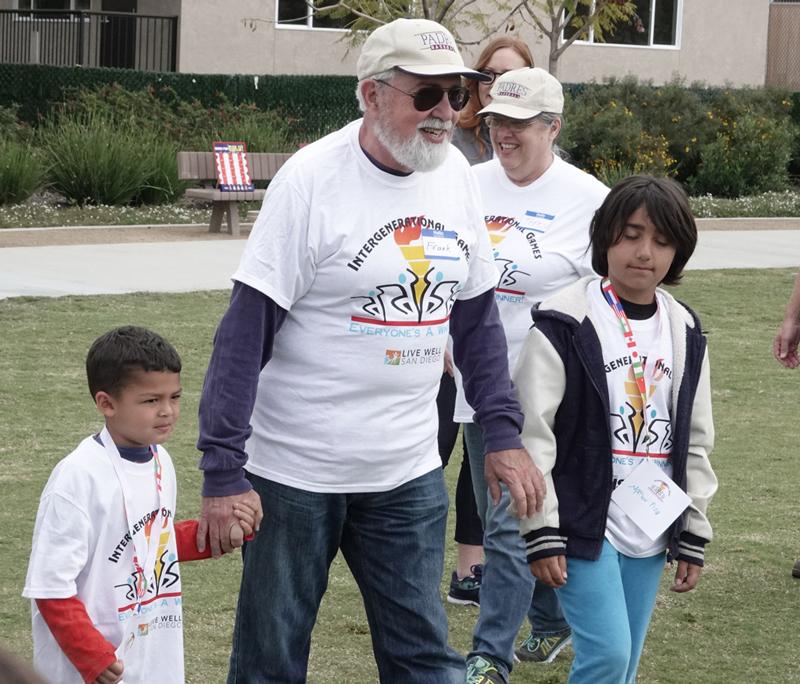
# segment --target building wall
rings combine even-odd
[[[265,74],[354,74],[358,50],[351,50],[348,55],[347,45],[340,41],[348,32],[275,27],[275,0],[239,0],[235,3],[221,3],[216,0],[192,0],[182,2],[180,33],[179,70],[183,72]]]
[[[770,0],[683,0],[680,47],[674,48],[645,48],[574,44],[563,55],[559,64],[559,78],[565,82],[580,82],[630,74],[662,84],[677,74],[688,82],[703,81],[712,85],[763,85],[766,72]],[[279,28],[275,27],[275,0],[238,0],[234,3],[223,3],[216,0],[139,0],[138,11],[143,14],[180,14],[178,68],[181,72],[276,74],[354,74],[358,48],[349,49],[345,32],[315,29]],[[533,48],[537,64],[546,67],[549,45],[530,29],[523,29],[520,34]],[[479,48],[464,48],[465,60],[471,63]],[[0,0],[0,7],[10,8],[14,0]],[[92,9],[99,9],[97,0],[93,0]]]
[[[558,78],[564,82],[600,81],[611,76],[635,75],[639,79],[661,84],[678,75],[688,83],[699,81],[712,85],[759,86],[765,83],[770,1],[766,0],[683,0],[678,30],[679,38],[677,47],[632,47],[574,43],[561,56],[558,66]],[[523,29],[520,33],[532,48],[537,66],[548,68],[549,41],[530,30]]]

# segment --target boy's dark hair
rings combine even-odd
[[[170,371],[176,373],[181,372],[181,359],[174,347],[160,335],[141,327],[133,326],[122,326],[107,332],[94,341],[88,353],[86,361],[87,378],[92,399],[100,390],[112,395],[118,394],[129,380],[131,374],[137,371]]]
[[[637,175],[626,178],[615,185],[595,214],[590,224],[590,241],[592,252],[592,267],[601,276],[608,276],[607,250],[621,239],[624,228],[630,216],[641,207],[645,208],[650,219],[659,231],[677,250],[663,283],[673,286],[680,281],[682,271],[694,251],[697,241],[697,228],[684,190],[678,183],[668,178],[659,178],[643,175]]]

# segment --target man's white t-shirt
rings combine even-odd
[[[378,169],[363,153],[358,139],[360,120],[298,151],[271,183],[234,279],[262,292],[289,312],[275,340],[272,358],[261,372],[252,423],[253,432],[246,445],[249,472],[306,491],[331,492],[387,491],[441,466],[436,443],[437,419],[435,400],[441,375],[451,309],[456,299],[470,299],[495,287],[497,276],[482,215],[479,191],[464,156],[452,147],[444,163],[434,171],[396,176]]]
[[[509,179],[497,158],[473,167],[481,190],[486,227],[489,233],[500,278],[495,294],[508,345],[509,369],[514,369],[526,335],[531,326],[530,307],[584,276],[592,274],[589,240],[589,226],[595,211],[610,190],[598,180],[555,156],[552,164],[538,179],[526,186],[518,186]],[[454,422],[472,422],[474,412],[465,399],[461,378],[457,375],[457,397],[454,415]]]
[[[54,468],[41,497],[34,530],[32,550],[23,596],[31,599],[35,666],[47,680],[61,684],[82,683],[82,678],[58,646],[37,608],[35,599],[79,598],[96,628],[120,652],[135,635],[123,657],[125,684],[179,684],[184,681],[181,585],[173,520],[176,500],[175,473],[169,454],[159,446],[162,492],[157,495],[153,462],[135,463],[120,459],[132,509],[127,516],[120,483],[106,449],[91,435]],[[146,593],[138,600],[142,608],[135,618],[139,578],[133,569],[134,546],[147,548],[150,542],[156,542],[155,566],[147,579]],[[136,521],[131,529],[128,520]]]

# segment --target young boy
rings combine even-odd
[[[534,326],[528,334],[515,376],[525,415],[523,441],[545,477],[547,491],[542,511],[520,522],[529,564],[536,579],[558,589],[560,603],[573,632],[574,657],[570,684],[606,682],[633,684],[666,557],[678,559],[673,591],[686,592],[696,587],[704,562],[704,547],[713,534],[705,511],[718,485],[709,461],[714,435],[706,341],[695,314],[657,286],[662,283],[676,285],[697,241],[696,227],[684,192],[674,181],[635,175],[616,184],[591,221],[592,268],[602,277],[588,276],[546,300],[533,312]],[[665,492],[678,499],[677,486],[689,496],[688,508],[663,530],[643,511],[627,503],[621,495],[638,487],[636,468],[642,473],[654,472],[646,489],[665,500]],[[620,487],[629,477],[635,483]]]
[[[171,459],[161,444],[169,437],[181,412],[180,356],[164,338],[144,328],[128,326],[111,330],[96,340],[88,352],[86,367],[90,392],[106,423],[102,432],[88,437],[53,470],[41,498],[34,531],[31,557],[23,596],[31,598],[35,665],[46,680],[65,684],[73,682],[124,683],[183,683],[182,595],[178,560],[193,560],[210,556],[198,553],[195,540],[197,521],[173,522],[176,500],[176,477]],[[242,535],[252,533],[253,511],[239,506]]]

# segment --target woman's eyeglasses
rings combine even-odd
[[[399,88],[384,80],[374,79],[379,83],[383,84],[408,96],[413,98],[413,105],[416,110],[422,112],[430,110],[437,106],[441,101],[443,96],[446,94],[451,108],[455,111],[460,111],[467,103],[469,99],[469,92],[467,88],[462,86],[456,86],[446,89],[436,85],[425,86],[414,92],[407,92]]]
[[[489,86],[492,85],[497,78],[507,72],[504,71],[499,72],[493,70],[488,68],[485,68],[478,71],[489,79],[480,82],[481,85]]]
[[[489,114],[484,117],[487,126],[491,129],[504,127],[514,132],[521,132],[530,126],[536,121],[538,117],[534,117],[530,119],[519,120],[506,117]]]

